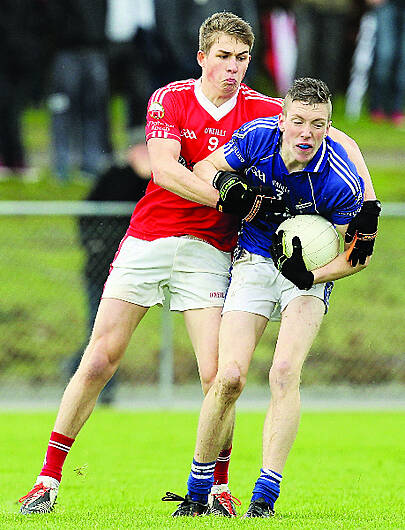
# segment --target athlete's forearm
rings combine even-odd
[[[346,251],[340,254],[328,264],[311,272],[314,274],[314,284],[325,283],[325,282],[337,280],[354,274],[362,270],[368,265],[370,258],[367,258],[365,265],[358,264],[354,268],[348,260],[347,262],[348,249]]]
[[[359,175],[362,177],[365,185],[365,200],[372,200],[376,198],[376,195],[373,186],[370,174],[360,149],[355,141],[345,133],[333,127],[331,127],[329,134],[332,139],[340,143],[345,149],[350,159],[355,165]]]
[[[212,185],[213,180],[218,169],[212,161],[205,159],[195,164],[193,169],[193,173],[207,184]]]
[[[179,162],[180,156],[180,146],[179,142],[173,140],[151,139],[147,144],[154,183],[178,195],[183,198],[208,206],[215,207],[218,200],[218,193],[212,185],[206,183],[198,177],[184,165]]]
[[[213,188],[212,185],[205,182],[185,167],[179,163],[174,161],[168,161],[163,168],[154,168],[153,175],[155,183],[164,188],[186,199],[208,206],[215,207],[218,200],[218,191]]]

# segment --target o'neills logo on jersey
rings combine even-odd
[[[182,129],[180,135],[188,139],[197,139],[196,133],[192,130],[186,129]]]
[[[209,134],[218,136],[222,136],[222,137],[226,136],[226,130],[222,130],[214,128],[207,128],[204,130],[205,134]]]
[[[163,105],[158,102],[152,102],[149,108],[148,113],[153,119],[161,119],[164,117],[165,111]]]
[[[211,297],[209,298],[223,298],[225,297],[225,293],[221,291],[217,291],[215,292],[210,292],[209,296]]]

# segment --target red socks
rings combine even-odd
[[[43,466],[39,476],[49,476],[61,481],[62,472],[62,468],[67,455],[74,441],[74,439],[59,433],[52,431]]]
[[[214,484],[228,484],[228,473],[230,461],[230,457],[232,449],[232,445],[229,449],[221,451],[216,461],[214,472]]]

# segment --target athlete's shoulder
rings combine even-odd
[[[356,195],[362,193],[363,185],[362,178],[358,175],[356,167],[352,161],[350,160],[346,151],[340,143],[333,141],[330,137],[326,137],[326,142],[328,154],[329,169],[330,175],[333,179],[335,187],[346,189]]]
[[[282,107],[283,99],[281,98],[268,96],[261,93],[257,91],[242,83],[240,86],[240,92],[241,98],[249,104],[259,112],[262,112],[262,109],[264,109],[266,113],[265,115],[274,115],[278,114],[282,111]]]
[[[266,136],[270,140],[272,136],[278,129],[278,116],[272,116],[270,117],[262,117],[256,118],[245,123],[234,133],[238,137],[242,138],[248,135],[262,136]]]
[[[162,103],[163,100],[168,97],[176,97],[181,94],[187,95],[189,93],[193,93],[195,85],[196,79],[188,79],[187,80],[175,81],[168,84],[156,90],[152,95],[150,99],[150,103],[155,102]]]

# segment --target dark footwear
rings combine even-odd
[[[209,514],[227,517],[237,517],[236,509],[236,505],[241,505],[240,500],[232,496],[230,492],[229,488],[227,484],[221,485],[214,485],[211,490],[209,497]]]
[[[257,499],[251,502],[247,512],[244,516],[246,518],[251,518],[255,517],[266,518],[272,517],[274,515],[274,511],[271,509],[269,504],[262,498]]]
[[[178,506],[176,510],[172,513],[172,517],[186,516],[193,517],[199,516],[206,515],[208,511],[208,504],[203,504],[199,502],[191,500],[189,495],[182,497],[171,492],[166,492],[166,495],[162,499],[162,501],[176,501],[174,502],[182,501]]]

